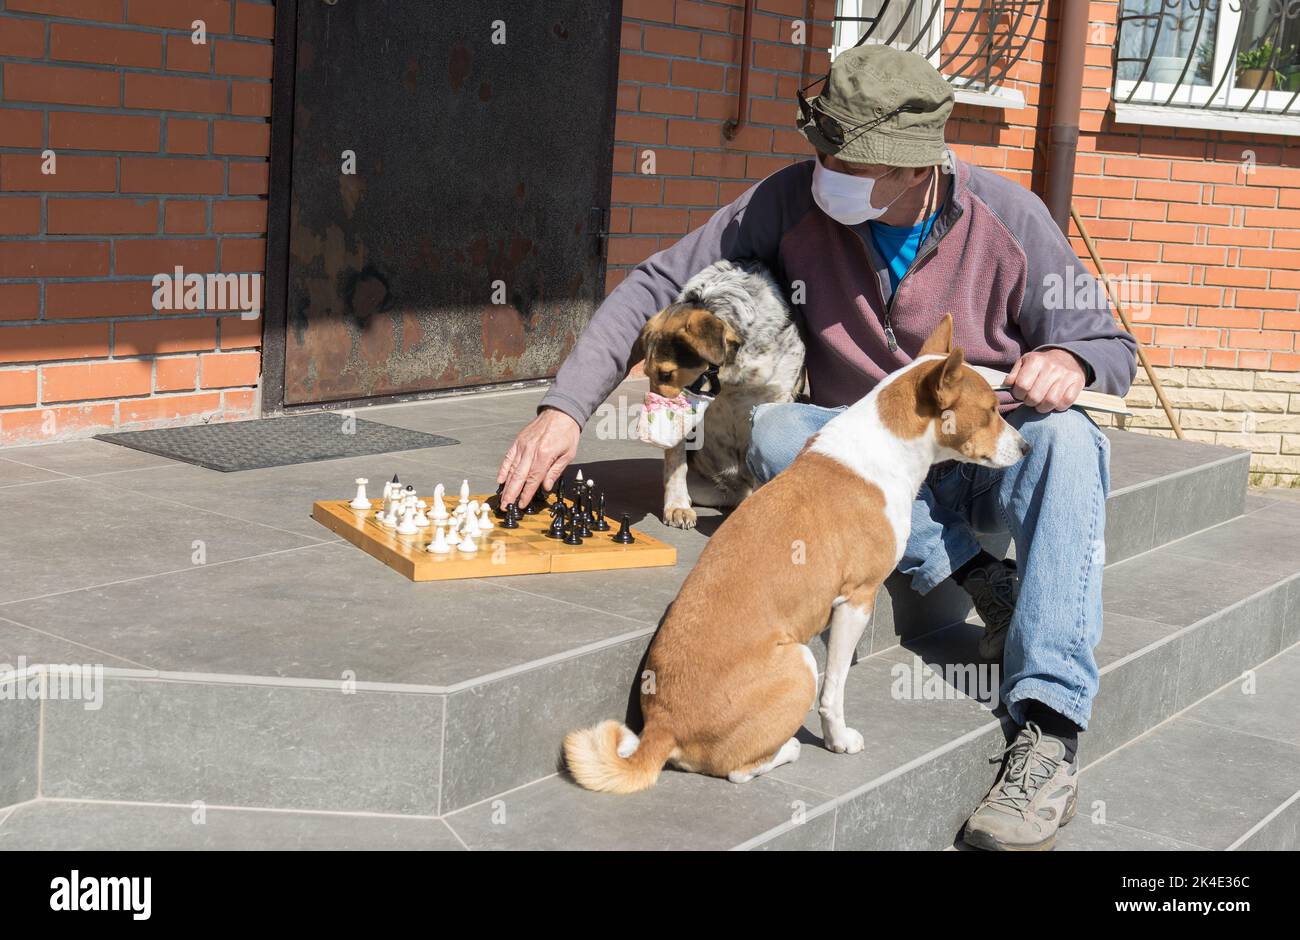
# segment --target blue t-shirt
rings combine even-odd
[[[897,290],[898,285],[914,261],[921,246],[929,234],[941,210],[916,225],[903,227],[887,225],[876,221],[867,223],[875,246],[888,266],[892,290]]]

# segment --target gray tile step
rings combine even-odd
[[[820,746],[817,718],[810,712],[800,762],[743,786],[667,771],[655,789],[625,799],[586,793],[551,771],[563,730],[623,713],[640,648],[609,647],[451,694],[332,689],[109,676],[100,710],[88,711],[77,701],[45,701],[39,775],[33,731],[42,718],[34,702],[12,701],[0,711],[0,746],[20,759],[7,761],[0,785],[10,801],[49,798],[329,810],[426,816],[440,814],[468,847],[855,847],[937,848],[949,843],[993,776],[987,757],[1003,746],[1002,726],[984,700],[941,684],[942,697],[917,700],[891,694],[900,672],[974,662],[978,626],[960,625],[865,658],[851,671],[847,717],[868,739],[864,753],[834,756]],[[1082,751],[1085,762],[1097,761],[1300,639],[1300,506],[1269,503],[1244,518],[1111,567],[1106,585],[1107,631],[1098,652],[1103,685]],[[1291,740],[1297,726],[1277,704],[1298,701],[1295,673],[1260,670],[1259,695],[1243,702],[1221,693],[1187,715],[1187,720]],[[501,786],[500,781],[527,773],[534,782]],[[1179,839],[1178,835],[1153,830],[1152,837]]]
[[[505,794],[491,802],[491,830],[471,808],[446,820],[353,814],[268,811],[177,805],[36,800],[0,813],[0,850],[462,850],[465,846],[454,825],[479,848],[728,848],[748,841],[755,826],[780,827],[798,813],[804,822],[755,848],[827,848],[835,837],[837,811],[810,816],[809,788],[820,794],[827,788],[817,777],[784,781],[773,787],[732,786],[697,776],[668,773],[662,781],[669,811],[657,820],[645,798],[608,798],[543,783]],[[1063,851],[1236,849],[1285,851],[1300,849],[1300,646],[1295,646],[1253,672],[1253,684],[1234,683],[1085,768],[1081,777],[1081,812],[1062,835],[1058,848]],[[977,713],[967,703],[939,709],[923,748],[957,731]],[[874,774],[906,754],[897,744],[898,752],[863,755]],[[581,825],[547,825],[557,816]],[[861,681],[866,662],[855,671],[854,683]],[[1162,778],[1177,782],[1176,788],[1160,785]]]
[[[211,851],[234,850],[464,850],[460,842],[441,820],[428,818],[254,810],[199,806],[36,800],[0,813],[0,851]]]
[[[489,398],[365,409],[365,417],[428,430],[453,431],[462,446],[227,475],[149,458],[100,442],[5,451],[28,469],[56,475],[0,486],[0,509],[34,518],[25,543],[0,543],[11,578],[0,604],[0,662],[93,663],[106,667],[103,708],[88,712],[81,702],[49,702],[45,711],[42,792],[46,797],[215,804],[423,815],[449,812],[537,779],[553,770],[557,737],[576,723],[625,712],[640,657],[717,517],[705,517],[698,533],[666,529],[652,516],[661,498],[660,467],[637,441],[603,439],[594,422],[578,454],[589,474],[612,480],[648,531],[678,546],[677,568],[620,572],[613,590],[608,572],[413,585],[306,518],[311,501],[361,475],[381,479],[396,466],[412,480],[493,480],[499,455],[542,393],[531,391]],[[1185,531],[1230,520],[1244,509],[1247,454],[1129,434],[1113,434],[1112,505],[1107,537],[1111,562],[1132,557]],[[963,593],[949,585],[921,600],[895,578],[859,651],[866,656],[968,615]],[[86,497],[94,532],[113,527],[112,504],[132,507],[132,536],[99,551],[87,542],[86,526],[42,526],[33,509],[46,489]],[[0,708],[0,740],[30,749],[35,708]],[[35,774],[0,781],[0,801],[12,802],[35,794]],[[50,561],[89,554],[93,570],[52,571]],[[194,534],[202,535],[210,561],[192,562]],[[618,394],[639,401],[640,389],[630,382]]]
[[[1091,766],[1082,773],[1083,808],[1062,847],[1072,850],[1126,849],[1300,850],[1300,685],[1300,646],[1296,646]]]
[[[587,793],[558,774],[453,813],[446,821],[470,849],[942,849],[953,844],[966,818],[992,782],[997,766],[988,760],[1005,745],[1005,727],[979,699],[942,684],[944,697],[920,701],[896,698],[890,688],[916,666],[914,654],[933,669],[972,661],[975,627],[956,627],[914,645],[874,655],[853,667],[848,684],[846,718],[867,740],[860,755],[834,755],[822,748],[815,713],[806,721],[800,760],[745,785],[666,770],[654,789],[623,797]],[[1300,653],[1296,599],[1300,578],[1293,577],[1246,596],[1225,598],[1224,608],[1181,626],[1176,615],[1159,622],[1122,618],[1099,652],[1103,677],[1090,731],[1081,739],[1083,774],[1080,815],[1062,835],[1062,849],[1294,848],[1300,823]],[[1243,672],[1268,659],[1254,674],[1256,694],[1242,695]],[[1187,698],[1222,688],[1202,701]]]

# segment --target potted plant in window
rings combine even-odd
[[[1193,74],[1196,84],[1213,84],[1214,40],[1206,40],[1198,48],[1196,54],[1196,67]]]
[[[1237,85],[1238,89],[1270,91],[1280,84],[1282,77],[1274,67],[1278,52],[1271,39],[1264,39],[1260,44],[1251,49],[1240,51],[1237,56]]]
[[[1277,79],[1277,86],[1281,89],[1292,92],[1300,90],[1300,58],[1297,54],[1297,47],[1293,44],[1286,49],[1281,56],[1278,65],[1279,75]]]

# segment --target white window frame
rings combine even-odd
[[[855,45],[860,34],[856,32],[867,25],[860,22],[840,22],[839,17],[849,16],[858,17],[863,16],[863,10],[878,10],[881,0],[836,0],[836,32],[830,52],[832,59]],[[1025,99],[1023,93],[1015,89],[996,85],[990,88],[973,89],[954,82],[954,93],[957,103],[1000,109],[1024,109]],[[928,34],[918,46],[927,50],[933,48],[937,50],[929,59],[938,69],[940,61],[938,46],[942,37],[946,13],[947,0],[935,0],[942,5],[928,26]],[[855,34],[836,43],[837,35],[845,31],[844,27],[855,28]],[[885,43],[880,39],[874,38],[866,41],[865,45]],[[894,0],[899,3],[906,4],[906,0]],[[928,12],[928,6],[923,8],[923,12]]]
[[[1291,135],[1300,134],[1300,113],[1279,113],[1296,93],[1282,90],[1258,91],[1252,88],[1236,88],[1236,61],[1226,61],[1237,37],[1243,7],[1229,0],[1221,0],[1214,38],[1215,44],[1211,75],[1215,77],[1208,86],[1184,82],[1181,87],[1168,82],[1114,78],[1112,99],[1116,123],[1221,130],[1233,132]],[[1215,95],[1218,78],[1230,69],[1231,77]],[[1251,110],[1242,110],[1249,101]]]

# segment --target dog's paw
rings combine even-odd
[[[824,738],[827,749],[835,753],[855,754],[861,752],[864,748],[864,737],[856,730],[842,725],[836,728],[823,727]]]
[[[690,529],[696,527],[697,513],[689,507],[673,507],[665,509],[664,521],[667,525],[679,528]]]

